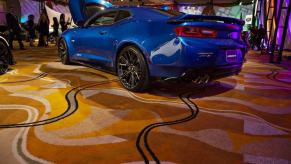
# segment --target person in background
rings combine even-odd
[[[256,42],[257,34],[257,29],[258,28],[254,27],[249,26],[250,35],[250,39],[251,49],[253,49],[254,50]]]
[[[265,28],[264,30],[263,25],[260,25],[260,27],[257,31],[256,46],[258,49],[259,50],[261,50],[262,46],[261,44],[263,39],[265,38],[266,33],[265,32]]]
[[[60,23],[62,32],[66,31],[68,28],[69,23],[65,20],[65,14],[62,13],[60,16]]]
[[[9,10],[9,11],[6,15],[6,21],[8,26],[9,34],[9,45],[12,50],[13,48],[13,43],[14,37],[15,35],[18,41],[19,45],[19,46],[21,50],[25,50],[24,46],[22,42],[21,33],[21,27],[18,20],[18,17],[15,15],[14,10],[15,12],[14,7],[10,7]]]
[[[38,46],[40,47],[44,46],[48,46],[48,42],[49,30],[49,20],[47,15],[46,12],[42,12],[41,16],[40,17],[38,25],[39,33],[39,41]]]
[[[57,18],[55,16],[53,19],[53,26],[52,24],[53,29],[53,33],[52,34],[54,38],[56,46],[58,44],[59,30],[58,32],[59,28],[59,23]]]
[[[34,40],[36,37],[36,31],[35,31],[36,29],[34,21],[34,15],[30,15],[29,14],[27,23],[26,27],[27,25],[27,30],[29,35],[30,47],[34,47]]]
[[[244,31],[243,33],[242,31],[242,40],[245,42],[246,46],[246,52],[250,50],[249,49],[251,48],[251,45],[249,41],[250,40],[249,36],[249,32],[248,31]]]

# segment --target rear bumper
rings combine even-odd
[[[239,74],[241,72],[242,68],[242,64],[238,64],[234,65],[231,65],[215,67],[202,68],[198,69],[190,69],[186,70],[183,74],[181,78],[187,81],[188,80],[190,81],[194,79],[199,76],[206,75],[208,75],[212,81],[213,80],[214,80],[230,76]]]
[[[154,77],[165,79],[170,78],[175,78],[173,79],[181,78],[184,80],[192,80],[199,76],[206,75],[210,76],[210,80],[213,80],[222,78],[230,76],[239,74],[241,72],[242,68],[242,63],[238,64],[236,64],[220,66],[213,66],[209,65],[208,67],[172,67],[166,66],[168,67],[162,66],[164,67],[156,66],[151,66],[150,68],[151,76]]]
[[[241,71],[243,60],[245,53],[245,47],[244,43],[238,40],[220,39],[194,39],[186,41],[180,38],[173,40],[156,50],[151,52],[149,63],[149,67],[151,76],[156,77],[177,78],[186,75],[190,77],[192,76],[196,76],[196,74],[208,74],[213,79],[229,76],[237,74]],[[237,51],[236,55],[235,60],[229,60],[228,55],[227,55],[229,51]]]

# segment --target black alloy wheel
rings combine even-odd
[[[147,65],[143,55],[140,50],[133,46],[129,46],[125,48],[119,53],[117,60],[117,71],[119,79],[122,85],[127,89],[131,91],[138,92],[144,91],[148,86],[149,84],[149,73]]]
[[[67,45],[65,40],[63,39],[62,38],[59,42],[58,46],[58,50],[59,56],[61,60],[62,63],[66,65],[70,64],[69,58]]]
[[[9,50],[7,46],[1,41],[0,42],[0,75],[5,74],[8,70],[9,66],[8,65],[9,54]]]

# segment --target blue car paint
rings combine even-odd
[[[225,23],[209,22],[188,22],[180,24],[186,26],[196,26],[208,28],[215,28],[218,32],[218,38],[201,38],[177,37],[175,31],[176,24],[168,23],[168,20],[175,19],[148,8],[140,7],[120,7],[118,8],[111,8],[108,10],[129,10],[133,15],[129,18],[108,26],[88,27],[79,27],[66,31],[62,36],[67,42],[69,51],[70,59],[77,62],[112,71],[116,71],[116,57],[123,46],[129,44],[134,45],[141,50],[148,65],[150,76],[157,77],[180,77],[186,70],[193,69],[213,68],[227,66],[237,66],[241,68],[243,60],[245,44],[239,37],[234,39],[229,39],[229,34],[233,33],[239,35],[243,26]],[[238,61],[230,63],[226,61],[226,50],[237,50],[238,54]],[[240,23],[240,21],[232,18],[216,17],[232,22]],[[188,15],[182,15],[175,18],[179,18],[190,16]],[[104,30],[107,34],[100,35]],[[76,42],[80,45],[75,46]]]

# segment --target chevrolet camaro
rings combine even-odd
[[[66,64],[73,63],[78,63],[114,73],[118,76],[121,83],[125,88],[131,91],[141,91],[147,88],[151,80],[158,79],[166,80],[171,79],[181,79],[188,81],[199,83],[206,83],[211,80],[238,74],[241,70],[243,62],[243,57],[245,53],[245,45],[241,38],[241,33],[244,21],[238,19],[215,16],[189,15],[169,10],[165,10],[157,8],[141,7],[114,7],[102,0],[78,0],[70,1],[69,5],[74,22],[78,27],[70,29],[63,33],[59,41],[59,53],[62,63]]]

